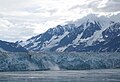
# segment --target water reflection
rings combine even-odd
[[[92,70],[76,71],[35,71],[27,72],[29,71],[25,72],[1,72],[0,75],[0,82],[120,82],[120,71],[119,69],[115,69],[113,70]]]

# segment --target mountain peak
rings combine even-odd
[[[118,48],[110,46],[114,46],[109,43],[113,43],[112,40],[120,35],[120,27],[119,22],[112,20],[110,20],[114,18],[112,17],[98,16],[94,14],[91,14],[81,19],[77,20],[73,22],[68,22],[68,24],[61,26],[63,25],[57,25],[56,27],[52,28],[51,28],[44,33],[27,40],[26,42],[21,42],[25,44],[23,46],[29,50],[36,51],[42,51],[40,50],[47,51],[45,50],[54,51],[78,51],[76,52],[87,51],[120,51],[119,46]],[[115,42],[118,43],[119,43],[119,41]]]

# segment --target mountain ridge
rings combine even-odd
[[[0,40],[0,50],[4,51],[13,52],[27,52],[27,50],[23,47],[17,43],[9,42],[4,41]]]
[[[120,45],[118,44],[119,45],[117,49],[114,49],[115,47],[109,49],[110,46],[108,46],[104,43],[113,43],[112,40],[117,37],[119,38],[120,32],[120,22],[118,20],[114,21],[113,18],[116,16],[112,17],[107,17],[101,16],[99,17],[96,15],[91,14],[93,15],[89,15],[81,19],[62,26],[60,25],[56,26],[55,28],[51,28],[46,31],[46,32],[33,37],[27,40],[28,41],[20,42],[20,44],[24,47],[28,49],[26,50],[33,51],[55,51],[62,52],[67,51],[65,52],[75,51],[79,52],[88,51],[101,51],[99,52],[111,51],[115,52],[115,51],[119,52],[120,50]],[[119,43],[119,39],[117,42]]]

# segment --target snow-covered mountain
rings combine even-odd
[[[65,52],[75,51],[79,52],[86,51],[90,51],[111,52],[116,52],[114,51],[120,52],[120,18],[119,20],[120,15],[106,16],[98,16],[94,14],[92,14],[76,21],[72,22],[69,21],[69,23],[63,26],[59,25],[53,28],[48,29],[45,33],[40,34],[31,38],[26,41],[24,41],[20,42],[21,45],[30,51],[56,51],[60,52],[67,51]]]
[[[15,43],[3,41],[0,40],[0,51],[4,51],[13,52],[27,52],[27,50],[23,47],[17,43]]]

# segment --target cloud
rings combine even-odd
[[[120,0],[88,0],[90,1],[86,1],[86,3],[82,5],[75,5],[68,10],[72,10],[78,8],[81,10],[81,9],[86,10],[86,9],[90,9],[94,12],[97,13],[95,12],[99,13],[102,12],[106,13],[110,13],[114,12],[112,13],[120,11]]]
[[[115,12],[120,11],[120,0],[108,0],[105,5],[104,7],[99,8],[98,12],[99,11],[108,12]],[[97,11],[97,10],[96,9],[96,11]]]
[[[0,37],[2,40],[15,41],[17,40],[15,39],[19,40],[22,39],[20,40],[25,39],[29,37],[33,35],[31,34],[34,34],[33,29],[28,27],[25,26],[27,25],[22,24],[24,25],[18,25],[20,24],[16,25],[18,24],[14,24],[9,21],[4,19],[0,19]]]
[[[118,12],[120,11],[120,0],[0,0],[0,39],[5,40],[11,41],[24,40],[30,37],[44,32],[48,29],[54,27],[59,24],[65,24],[66,20],[67,21],[75,20],[81,18],[86,15],[92,13],[106,14]]]

